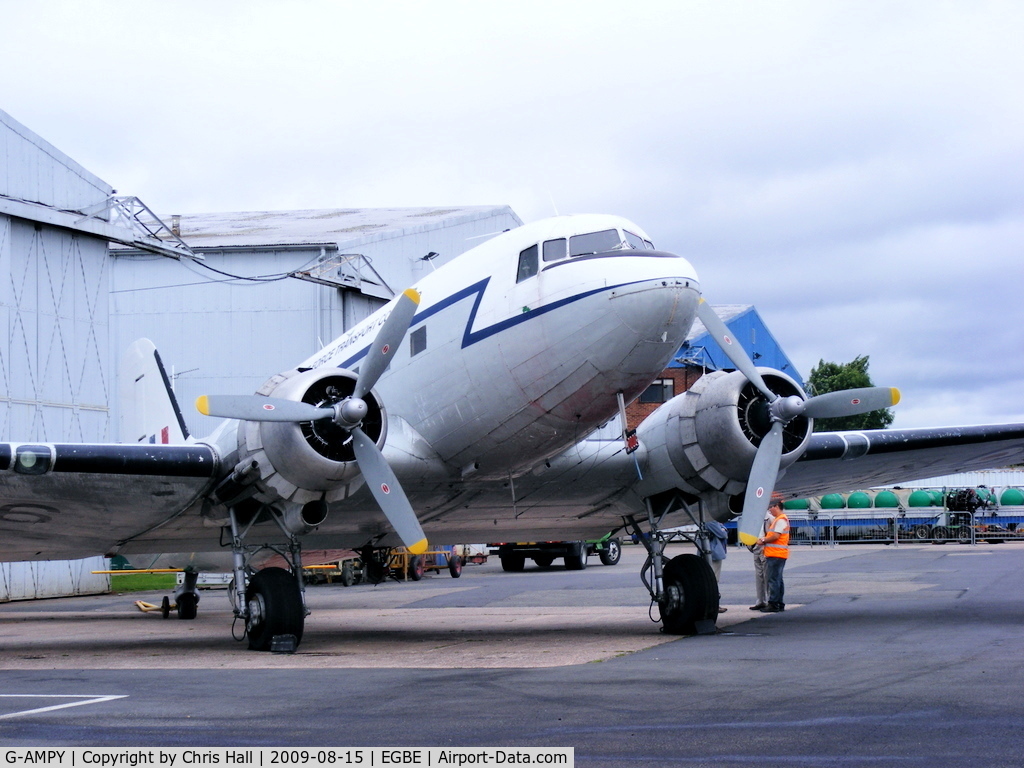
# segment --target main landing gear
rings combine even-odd
[[[703,525],[703,517],[695,518],[685,500],[674,497],[659,515],[655,515],[654,506],[651,500],[647,500],[649,532],[642,532],[635,517],[627,520],[628,527],[647,550],[648,556],[641,571],[641,579],[651,595],[651,607],[657,605],[664,633],[680,635],[709,634],[715,633],[719,604],[718,584],[709,562],[708,537]],[[698,527],[696,533],[668,532],[662,531],[659,525],[665,514],[681,504]],[[702,555],[689,553],[666,559],[664,553],[666,545],[674,541],[689,541],[697,546]]]
[[[234,577],[229,592],[235,617],[243,622],[244,630],[239,640],[247,637],[249,650],[293,652],[301,642],[306,614],[304,582],[302,576],[301,549],[297,536],[287,529],[279,512],[269,507],[264,507],[287,537],[287,548],[267,544],[257,545],[245,545],[244,540],[250,529],[260,516],[256,514],[244,527],[240,525],[235,508],[230,509],[230,522]],[[252,556],[265,549],[270,549],[282,557],[291,568],[268,567],[253,573],[248,563]]]

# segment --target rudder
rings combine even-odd
[[[169,444],[182,444],[190,441],[190,436],[157,349],[149,339],[141,338],[130,345],[122,358],[120,377],[120,436],[122,442]]]

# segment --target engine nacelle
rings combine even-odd
[[[244,422],[238,434],[239,463],[258,462],[259,469],[256,498],[267,504],[282,500],[302,505],[322,498],[329,502],[345,498],[361,486],[362,482],[349,434],[329,419],[310,423],[266,422]],[[272,377],[258,390],[257,394],[328,407],[352,395],[357,377],[353,372],[333,367],[289,371]],[[374,391],[363,396],[369,410],[360,427],[382,449],[387,435],[387,413]]]
[[[691,389],[664,404],[638,427],[638,436],[647,450],[648,464],[655,484],[664,484],[697,493],[713,490],[732,496],[743,493],[758,446],[771,427],[767,399],[739,372],[716,372],[703,375]],[[784,430],[781,469],[790,466],[806,448],[812,429],[812,420],[801,416],[792,420]],[[784,397],[794,395],[805,397],[803,390],[790,376],[773,369],[759,369],[769,388]]]

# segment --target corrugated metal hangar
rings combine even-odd
[[[216,425],[190,407],[197,394],[252,393],[271,375],[292,367],[431,270],[498,233],[523,223],[508,206],[386,209],[347,209],[156,216],[139,199],[124,196],[4,112],[0,115],[0,435],[20,441],[135,441],[139,437],[118,434],[118,369],[121,355],[135,338],[148,337],[159,349],[191,432],[202,437]],[[651,410],[661,401],[682,391],[704,371],[729,364],[698,324],[674,364],[635,407]],[[752,307],[721,307],[722,316],[753,355],[799,378]],[[52,593],[38,563],[17,574],[9,564],[0,568],[0,600]],[[76,591],[91,591],[82,578],[72,578]],[[11,584],[32,584],[29,593]],[[0,515],[16,513],[0,505]]]

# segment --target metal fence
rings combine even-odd
[[[845,543],[880,543],[897,545],[901,543],[926,543],[943,544],[954,542],[963,544],[994,543],[1005,541],[1024,541],[1024,514],[1005,514],[939,511],[929,516],[900,512],[893,514],[816,514],[804,515],[787,512],[791,527],[790,543],[794,545],[823,545],[832,546]]]

